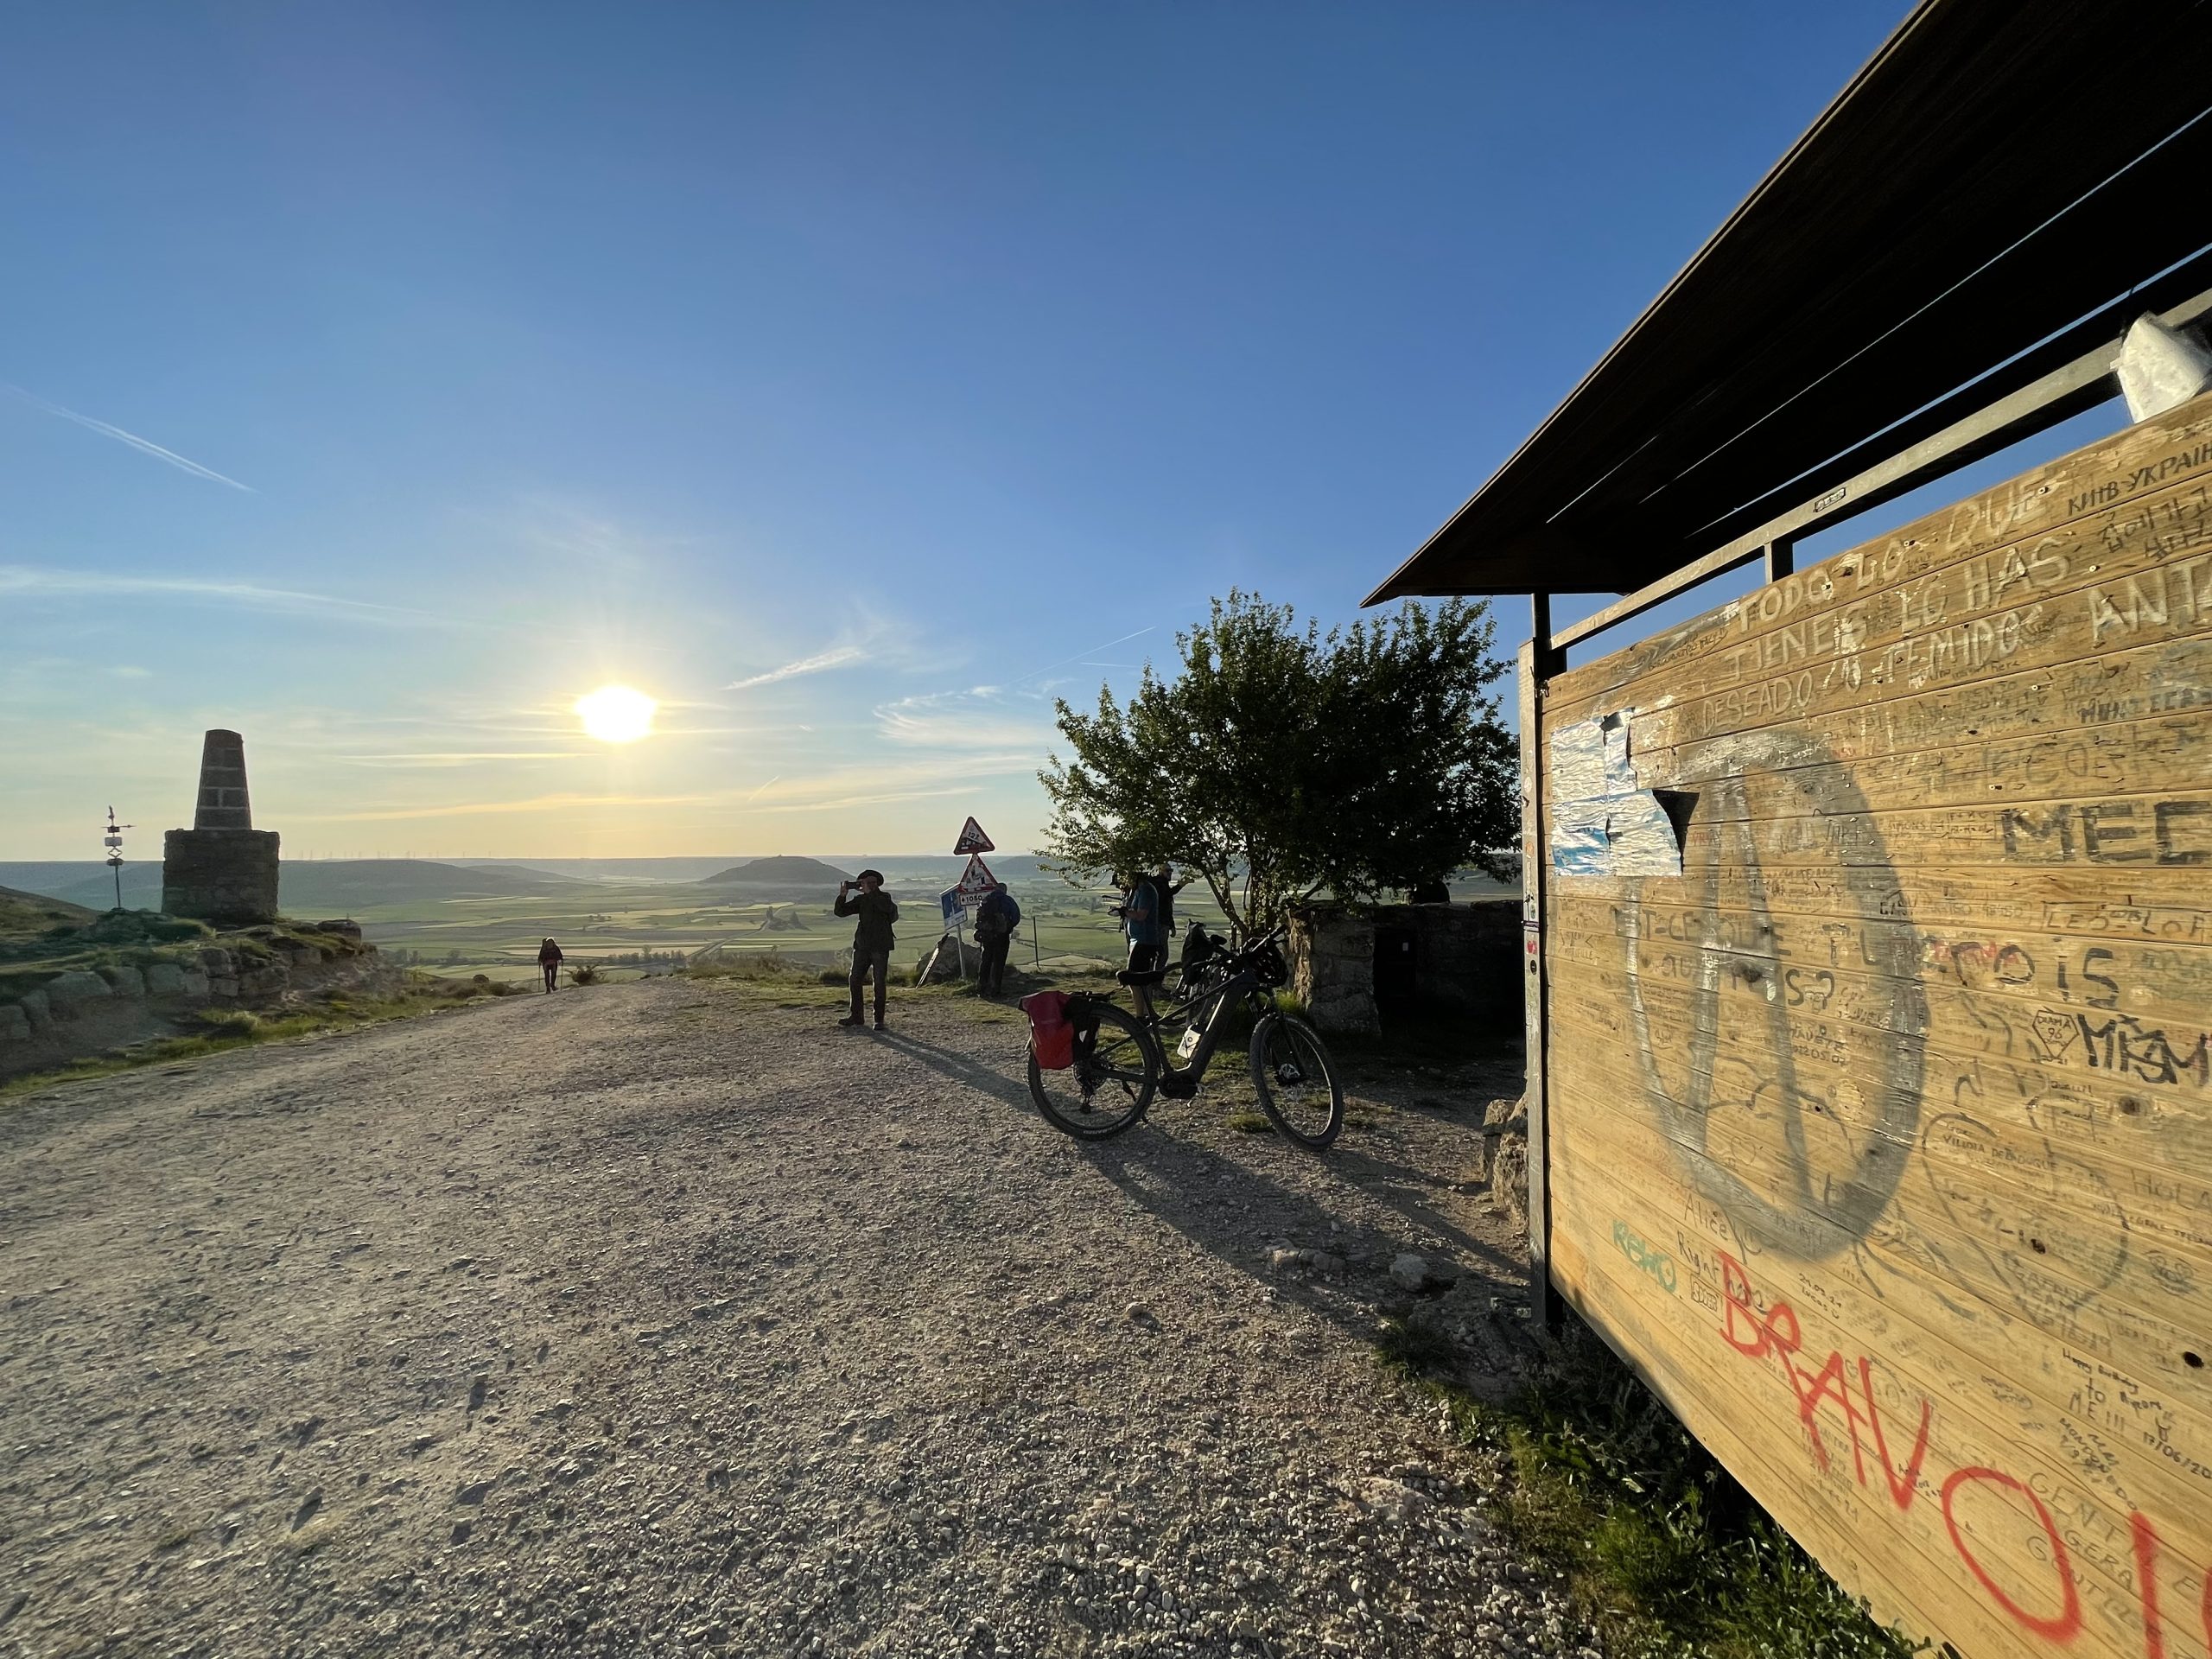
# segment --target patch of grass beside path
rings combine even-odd
[[[334,994],[309,1006],[270,1016],[239,1008],[204,1008],[190,1016],[194,1030],[175,1037],[148,1039],[105,1054],[87,1057],[50,1070],[26,1074],[0,1083],[0,1102],[61,1084],[106,1076],[146,1065],[176,1063],[243,1046],[300,1039],[448,1010],[480,1000],[512,994],[502,987],[416,974],[406,991],[393,996],[371,997]]]
[[[1580,1326],[1503,1402],[1490,1403],[1428,1374],[1449,1357],[1421,1325],[1391,1324],[1378,1345],[1384,1365],[1446,1408],[1455,1433],[1500,1469],[1502,1504],[1491,1513],[1507,1538],[1535,1560],[1562,1571],[1577,1610],[1601,1632],[1608,1653],[1627,1659],[1905,1659],[1923,1649],[1880,1624],[1804,1553],[1603,1343]]]
[[[786,959],[772,950],[713,958],[678,970],[683,977],[715,984],[729,992],[786,1009],[815,1008],[842,1010],[849,1005],[848,970]],[[984,998],[974,981],[938,979],[924,987],[912,984],[911,969],[894,968],[888,983],[887,1014],[894,1026],[902,1009],[925,1006],[981,1023],[1020,1023],[1025,1018],[1015,1005],[1027,989],[1039,988],[1020,975],[1010,973],[1008,994],[1002,999]],[[1099,982],[1079,977],[1065,977],[1048,982],[1059,988],[1101,988]]]

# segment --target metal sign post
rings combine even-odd
[[[965,981],[965,962],[959,945],[964,919],[995,887],[995,879],[979,855],[995,847],[972,815],[965,820],[953,849],[956,855],[966,855],[969,861],[957,882],[939,895],[944,920],[944,931],[921,973],[918,982],[926,984],[949,944],[951,947],[958,976]]]
[[[119,912],[124,907],[120,883],[120,874],[124,861],[121,831],[136,826],[118,823],[111,804],[107,810],[107,820],[104,832],[104,844],[106,850],[105,861],[113,874],[116,899],[115,908]]]

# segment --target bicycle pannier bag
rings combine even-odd
[[[1056,991],[1039,991],[1023,999],[1019,1005],[1032,1021],[1032,1049],[1040,1071],[1067,1069],[1073,1062],[1074,1029],[1065,1014],[1070,995]]]

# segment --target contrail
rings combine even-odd
[[[249,493],[258,493],[252,487],[114,425],[43,399],[21,387],[9,384],[7,391],[45,411],[111,438],[168,463],[185,473]]]
[[[730,683],[724,690],[748,689],[833,668],[860,658],[864,653],[859,645],[842,645],[785,664],[776,669]]]
[[[1020,677],[1012,683],[1018,684],[1046,673],[1058,667],[1077,662],[1089,655],[1089,651],[1108,649],[1115,645],[1154,630],[1157,625],[1150,625],[1118,638],[1084,651]]]

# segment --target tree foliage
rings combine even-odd
[[[1162,679],[1150,667],[1125,707],[1103,686],[1095,715],[1058,702],[1057,724],[1072,757],[1054,756],[1040,778],[1055,809],[1044,850],[1065,872],[1090,880],[1113,871],[1154,870],[1168,859],[1202,875],[1231,921],[1249,931],[1272,927],[1287,905],[1321,891],[1357,899],[1436,880],[1472,863],[1502,876],[1516,830],[1514,743],[1501,724],[1492,686],[1505,670],[1491,655],[1494,629],[1484,603],[1450,601],[1433,611],[1412,601],[1393,613],[1325,633],[1287,607],[1235,590],[1212,601],[1210,620],[1177,636],[1180,672]]]

